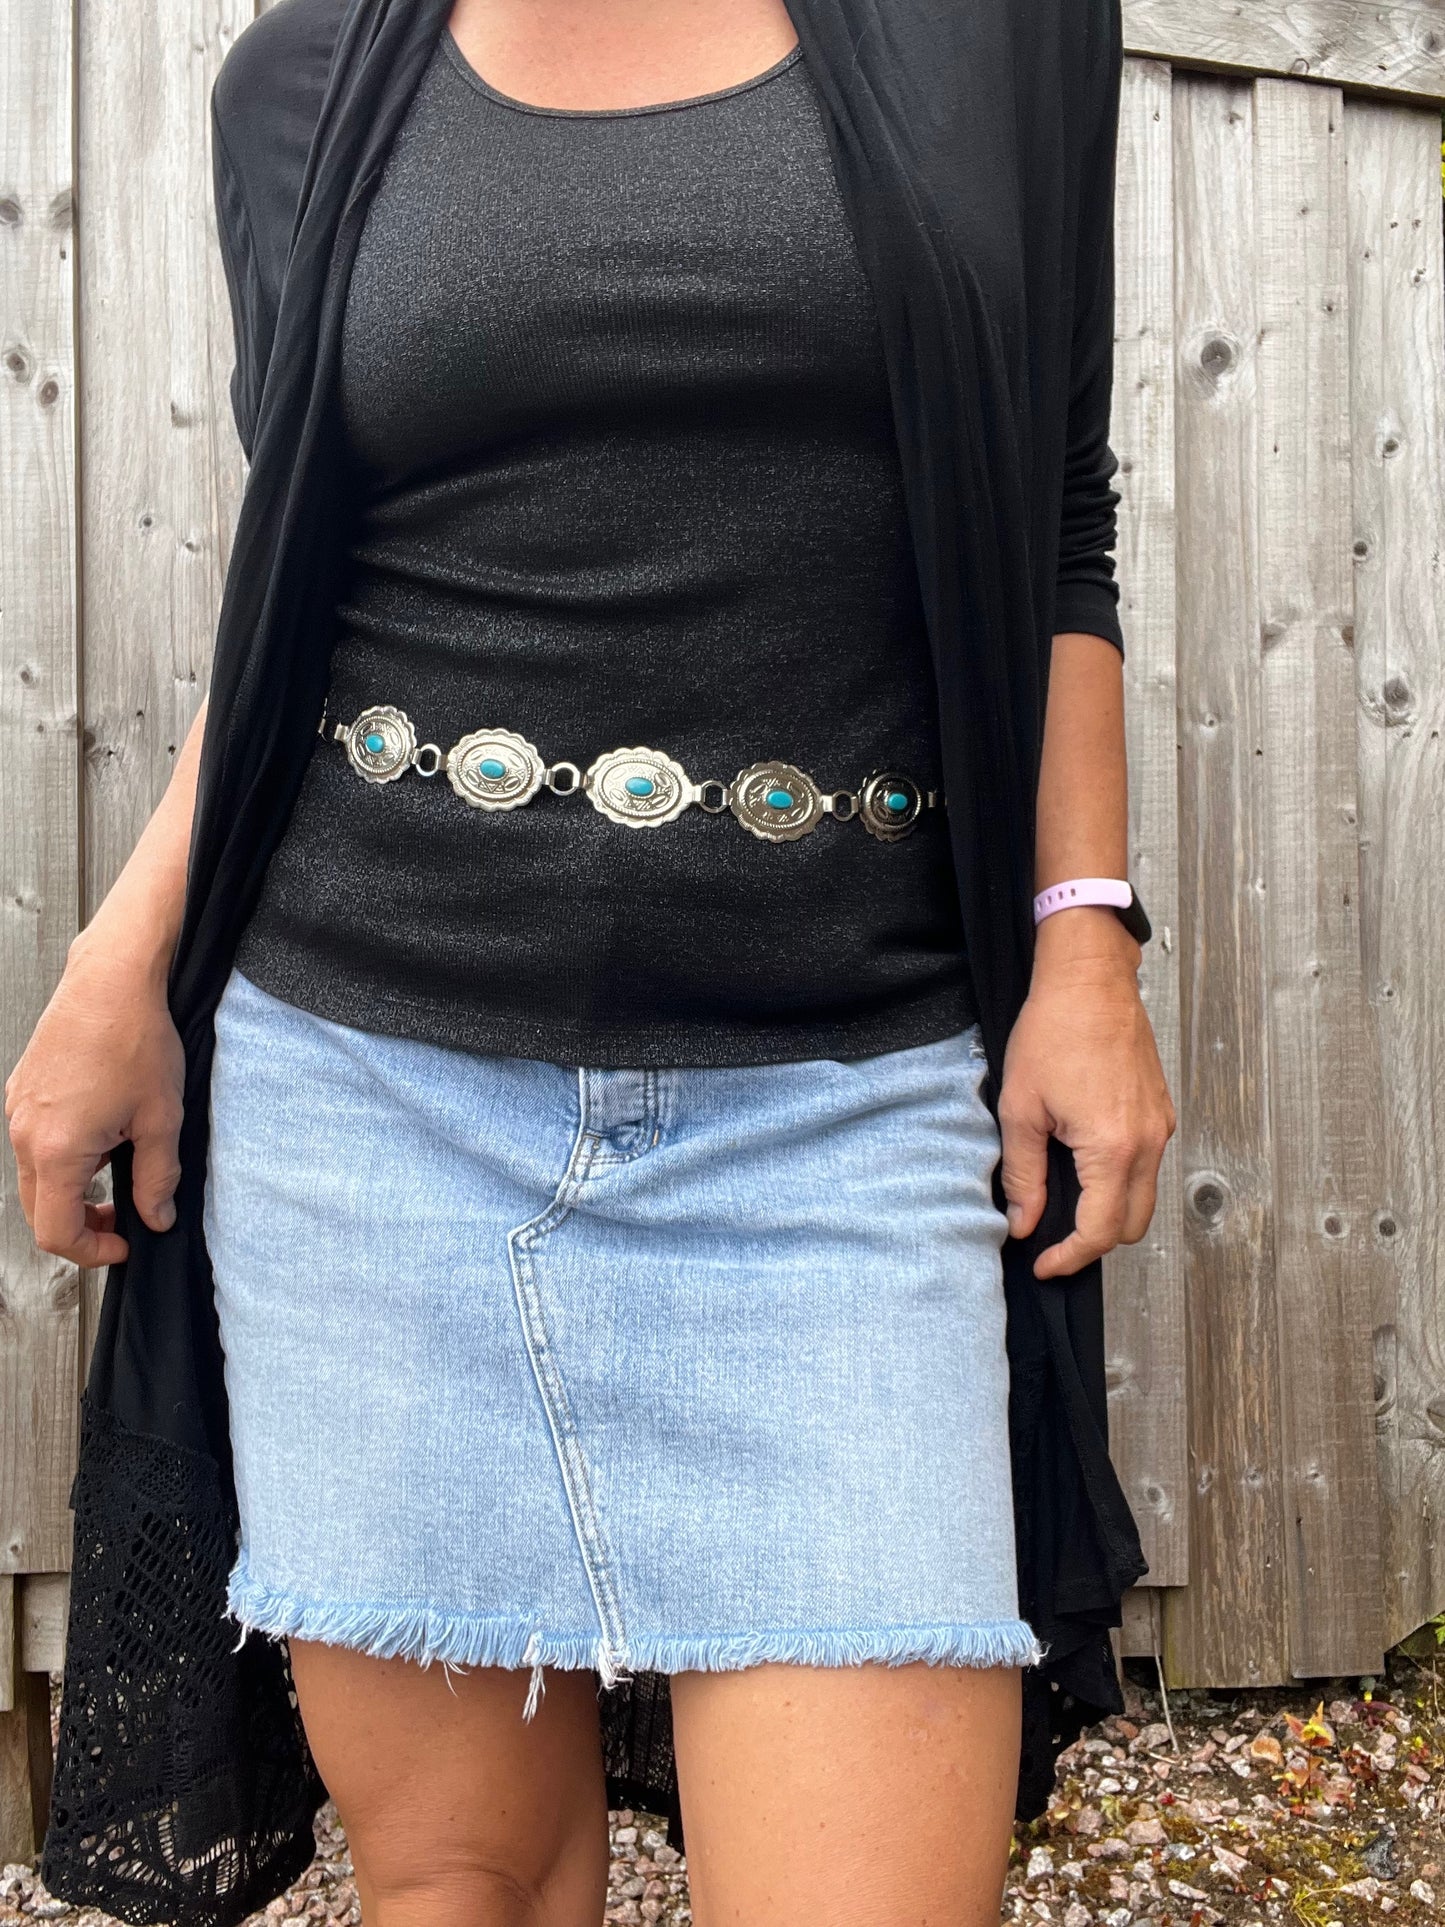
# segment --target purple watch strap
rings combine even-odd
[[[1132,900],[1132,889],[1129,881],[1100,877],[1083,877],[1060,882],[1037,894],[1034,899],[1034,920],[1036,924],[1055,911],[1074,905],[1101,905],[1118,908],[1126,908]]]

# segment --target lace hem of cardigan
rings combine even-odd
[[[284,1648],[255,1641],[235,1652],[236,1628],[225,1616],[225,1585],[236,1542],[236,1521],[215,1463],[203,1454],[130,1431],[83,1397],[66,1664],[54,1789],[40,1870],[52,1893],[139,1924],[164,1919],[199,1927],[226,1927],[263,1905],[299,1875],[315,1850],[311,1822],[325,1794],[305,1746]]]

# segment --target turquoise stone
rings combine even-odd
[[[776,810],[786,810],[794,805],[794,797],[787,789],[777,788],[768,792],[766,799],[768,806]]]
[[[646,798],[653,794],[656,784],[650,779],[641,775],[626,779],[625,787],[628,794],[640,798]]]
[[[380,754],[385,749],[385,737],[377,731],[372,731],[364,738],[364,745],[367,751],[374,754]]]
[[[908,795],[900,791],[894,791],[889,793],[886,799],[887,808],[892,812],[899,813],[907,809],[911,800]]]
[[[494,757],[490,757],[482,760],[479,766],[480,772],[484,777],[493,780],[501,779],[506,773],[506,766],[502,761]]]

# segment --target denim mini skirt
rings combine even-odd
[[[241,1531],[227,1605],[243,1632],[337,1643],[374,1655],[530,1670],[521,1716],[534,1714],[545,1667],[596,1669],[604,1688],[636,1672],[742,1668],[755,1663],[1033,1665],[1043,1650],[1018,1614],[1001,1251],[1007,1228],[990,1189],[1000,1149],[978,1026],[938,1042],[857,1060],[678,1070],[600,1070],[453,1050],[342,1026],[279,1000],[233,968],[216,1013],[204,1227],[215,1279]]]

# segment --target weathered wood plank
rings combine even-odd
[[[88,323],[81,396],[84,640],[86,915],[95,910],[168,784],[177,751],[203,694],[228,538],[244,469],[224,392],[233,349],[211,206],[208,100],[219,57],[254,11],[240,0],[217,9],[184,6],[136,12],[118,0],[96,0],[82,12],[80,56],[80,165],[90,185],[78,245]]]
[[[1116,226],[1115,388],[1110,440],[1119,458],[1118,566],[1126,640],[1125,671],[1130,803],[1130,866],[1155,927],[1156,941],[1145,948],[1140,980],[1171,1091],[1177,1092],[1179,1054],[1177,725],[1174,470],[1171,75],[1162,62],[1126,61],[1120,117]],[[1111,1451],[1140,1530],[1152,1585],[1182,1585],[1188,1577],[1188,1484],[1184,1389],[1184,1281],[1177,1136],[1161,1166],[1155,1214],[1145,1241],[1109,1253],[1104,1266]]]
[[[27,1863],[37,1848],[30,1792],[30,1766],[28,1744],[28,1724],[24,1708],[0,1711],[0,1857],[0,1865],[14,1862]]]
[[[1445,1006],[1440,991],[1445,942],[1445,468],[1445,263],[1442,259],[1438,116],[1351,99],[1346,110],[1354,520],[1355,616],[1364,970],[1383,1071],[1385,1115],[1383,1189],[1374,1202],[1372,1229],[1394,1277],[1379,1284],[1375,1349],[1386,1538],[1386,1643],[1406,1636],[1445,1604],[1445,1260]]]
[[[69,1575],[61,1573],[27,1575],[16,1582],[18,1609],[16,1615],[19,1665],[22,1671],[48,1674],[61,1670],[64,1661],[69,1593]]]
[[[49,1681],[45,1673],[26,1673],[20,1666],[14,1575],[0,1573],[0,1864],[30,1861],[40,1842],[49,1809],[53,1762],[50,1740]]]
[[[1129,1589],[1122,1601],[1122,1621],[1118,1646],[1119,1657],[1153,1658],[1162,1652],[1161,1591],[1156,1587],[1140,1585]]]
[[[1192,1584],[1163,1595],[1167,1677],[1180,1684],[1258,1684],[1287,1677],[1271,1159],[1265,983],[1264,833],[1258,768],[1257,291],[1260,270],[1253,231],[1253,102],[1248,84],[1174,74],[1177,366],[1176,409],[1180,704],[1181,1034],[1180,1124],[1188,1307]]]
[[[77,751],[74,289],[70,13],[36,0],[17,0],[5,12],[6,55],[0,85],[0,300],[6,344],[6,378],[0,387],[0,689],[0,1036],[6,1076],[17,1061],[64,967],[78,909],[78,756]],[[37,1250],[21,1209],[8,1131],[0,1151],[0,1572],[57,1567],[69,1560],[68,1488],[74,1465],[79,1279],[74,1267]]]
[[[1210,0],[1122,0],[1126,51],[1170,60],[1178,64],[1331,82],[1346,86],[1381,90],[1424,101],[1445,99],[1445,12],[1436,0],[1413,0],[1413,4],[1374,5],[1358,0]]]
[[[0,1864],[31,1861],[40,1847],[49,1813],[53,1772],[53,1756],[50,1740],[49,1681],[45,1675],[20,1673],[17,1677],[17,1704],[13,1710],[0,1712]]]
[[[1260,755],[1267,841],[1266,896],[1275,1245],[1291,1669],[1297,1676],[1378,1671],[1384,1661],[1372,1357],[1375,1239],[1370,1206],[1379,1193],[1379,1110],[1360,960],[1353,638],[1345,155],[1342,98],[1336,90],[1264,78],[1254,92],[1260,574]]]
[[[17,1662],[16,1601],[16,1587],[14,1575],[0,1572],[0,1712],[6,1712],[14,1709]]]

